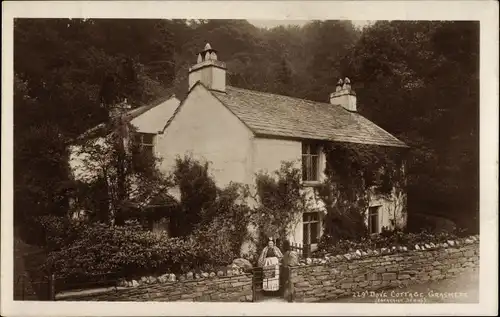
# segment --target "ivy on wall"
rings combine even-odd
[[[322,185],[316,189],[316,194],[324,201],[327,212],[323,220],[324,234],[325,239],[359,239],[367,234],[367,229],[365,225],[365,218],[371,194],[375,194],[393,201],[393,216],[395,222],[396,212],[399,208],[405,212],[406,201],[405,190],[406,184],[404,170],[404,151],[393,148],[350,143],[329,143],[324,145],[323,149],[326,159],[325,173],[326,177]]]

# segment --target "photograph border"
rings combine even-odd
[[[236,315],[425,315],[430,314],[477,315],[495,315],[498,311],[498,155],[498,3],[494,1],[300,1],[94,1],[9,1],[2,3],[2,158],[1,273],[1,314],[7,316],[54,316],[58,315],[75,316],[194,315],[198,316],[215,315],[221,316]],[[404,304],[350,304],[252,303],[114,302],[33,302],[13,301],[13,96],[13,18],[53,18],[184,18],[288,20],[340,19],[361,20],[480,20],[480,251],[480,302],[476,304],[423,304],[408,306]]]

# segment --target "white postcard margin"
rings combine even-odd
[[[1,269],[1,314],[6,316],[89,316],[184,315],[208,316],[245,315],[452,315],[495,315],[498,311],[498,160],[498,3],[494,1],[94,1],[44,1],[34,2],[11,1],[2,3],[2,132]],[[145,303],[125,302],[13,302],[13,92],[13,20],[15,18],[179,18],[281,20],[345,19],[362,21],[387,20],[480,20],[480,71],[481,77],[480,106],[480,237],[480,304],[367,304],[237,303],[191,303],[173,302],[167,303],[149,302]]]

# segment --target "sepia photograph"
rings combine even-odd
[[[408,311],[419,304],[480,304],[480,228],[480,24],[479,20],[291,19],[190,18],[20,17],[13,18],[12,183],[12,298],[14,302],[180,302],[382,304],[409,304]]]

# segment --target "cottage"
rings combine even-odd
[[[225,186],[231,181],[251,185],[255,184],[255,174],[260,171],[272,172],[280,168],[282,161],[301,162],[303,190],[311,197],[310,212],[304,213],[289,238],[292,242],[312,245],[313,250],[321,235],[324,207],[314,194],[313,188],[324,180],[325,156],[321,148],[328,142],[346,142],[405,148],[405,144],[358,113],[356,107],[356,97],[348,78],[339,81],[330,96],[324,96],[329,102],[324,103],[233,87],[226,84],[226,64],[218,59],[216,50],[208,44],[197,56],[197,63],[189,69],[189,92],[180,105],[176,97],[166,101],[163,107],[159,105],[129,112],[131,123],[137,126],[142,134],[143,145],[151,150],[152,154],[161,158],[160,170],[167,173],[173,169],[176,158],[187,154],[198,160],[210,162],[211,171],[218,185]],[[365,221],[371,233],[379,233],[383,227],[393,228],[406,226],[406,219],[402,211],[404,207],[396,201],[401,197],[386,198],[372,194]]]
[[[356,97],[348,78],[339,81],[329,97],[329,104],[233,87],[226,84],[226,64],[218,59],[216,51],[208,43],[197,57],[197,63],[189,69],[189,92],[168,122],[164,131],[156,136],[156,152],[163,153],[161,170],[167,171],[172,168],[176,157],[187,153],[200,160],[211,162],[212,172],[219,186],[223,186],[232,181],[251,185],[255,184],[255,174],[260,171],[272,172],[278,169],[283,161],[294,161],[301,162],[304,189],[313,199],[310,212],[304,214],[290,237],[291,242],[310,244],[314,247],[321,235],[324,208],[320,201],[315,201],[312,188],[324,180],[325,157],[321,149],[324,142],[349,142],[394,147],[407,147],[404,143],[356,112]],[[372,195],[366,221],[372,233],[380,232],[382,227],[405,226],[406,220],[402,214],[402,206],[394,207],[394,201]]]

